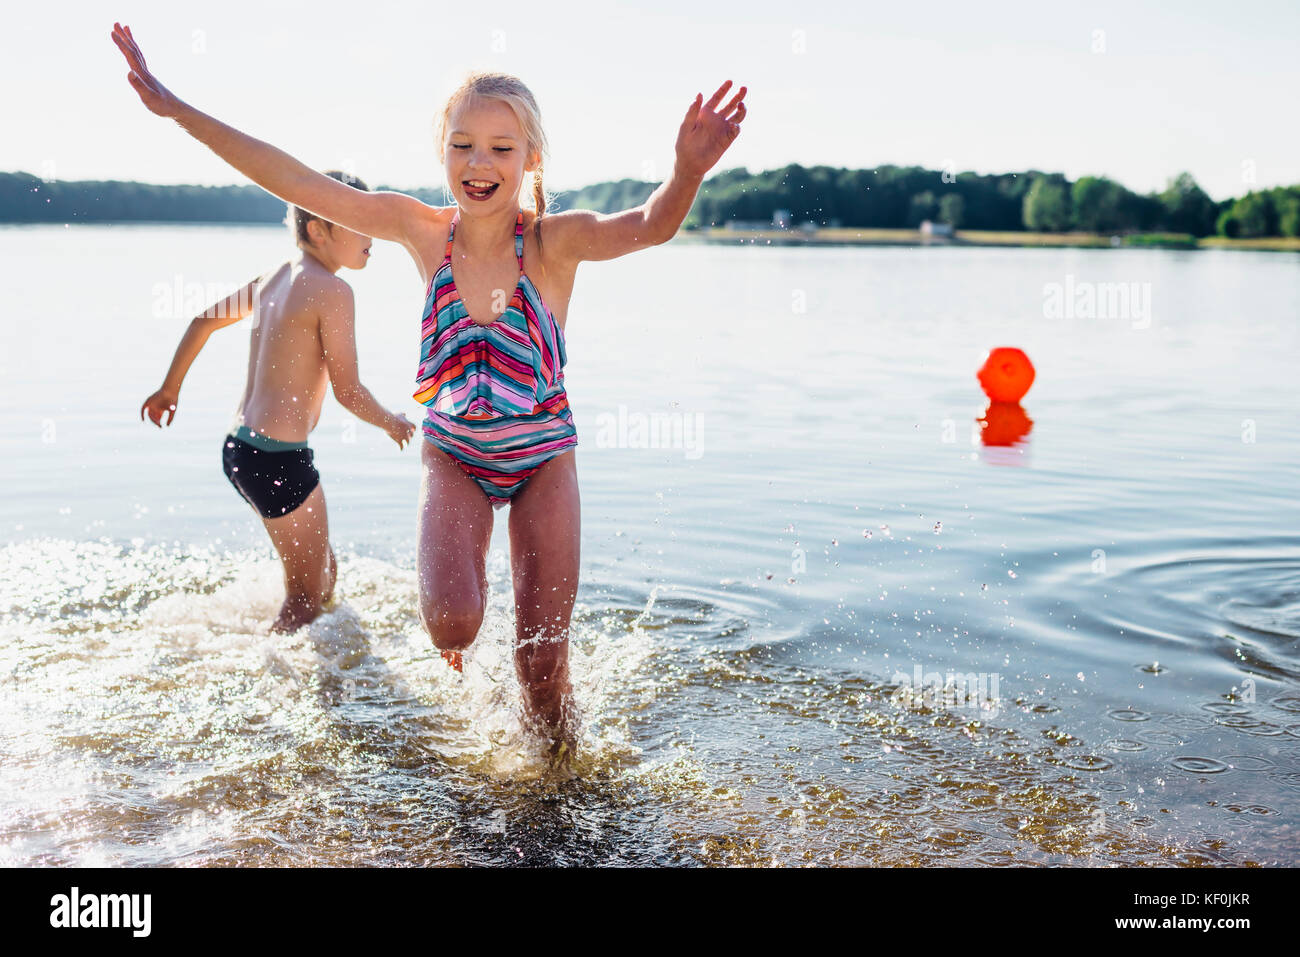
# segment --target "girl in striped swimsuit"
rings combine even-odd
[[[429,441],[457,461],[497,509],[508,503],[546,462],[578,443],[561,372],[566,360],[563,333],[523,268],[524,213],[521,208],[516,215],[514,242],[520,276],[504,314],[486,324],[470,317],[452,275],[454,233],[460,212],[452,217],[442,265],[429,283],[422,320],[421,358],[415,398],[429,408],[423,431]]]
[[[434,643],[457,669],[482,624],[487,592],[485,567],[495,508],[508,503],[516,625],[515,663],[528,720],[551,739],[553,753],[572,746],[578,729],[568,670],[568,632],[579,572],[579,497],[573,450],[577,440],[563,382],[567,308],[578,263],[611,259],[670,240],[687,215],[704,177],[734,141],[746,112],[743,86],[724,104],[728,80],[707,101],[697,93],[678,130],[672,174],[639,206],[609,216],[581,209],[547,214],[541,171],[547,146],[535,97],[519,79],[502,73],[473,73],[453,92],[440,116],[438,148],[455,207],[433,208],[413,197],[392,191],[361,192],[317,172],[278,149],[211,118],[174,96],[151,74],[129,30],[115,25],[113,37],[131,67],[129,82],[149,110],[168,117],[265,190],[317,216],[373,238],[401,243],[414,259],[426,288],[416,396],[427,406],[419,528],[418,580],[421,618]],[[531,174],[534,211],[520,208],[525,174]]]

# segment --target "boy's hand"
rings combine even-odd
[[[148,69],[141,51],[134,40],[129,27],[124,27],[115,22],[111,37],[124,55],[131,68],[128,80],[148,109],[157,115],[165,117],[174,117],[179,113],[182,102],[163,86]]]
[[[717,162],[739,133],[741,121],[747,113],[743,100],[747,88],[742,86],[722,110],[714,109],[732,83],[729,79],[701,106],[702,94],[698,94],[688,110],[678,134],[676,146],[676,167],[682,174],[703,177]]]
[[[162,428],[161,418],[165,412],[168,416],[166,425],[170,426],[175,414],[178,398],[177,394],[165,389],[160,389],[146,399],[141,409],[141,418],[143,422],[146,413],[150,419],[158,428]]]
[[[386,433],[402,448],[413,436],[416,426],[407,419],[404,414],[399,414],[393,417]]]

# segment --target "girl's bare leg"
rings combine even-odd
[[[493,509],[482,489],[446,454],[426,440],[421,440],[424,476],[419,505],[418,583],[421,619],[435,646],[447,653],[450,662],[475,640],[484,616],[487,595],[486,558],[493,525]]]
[[[272,632],[291,632],[315,619],[320,613],[324,602],[332,594],[335,564],[328,538],[328,523],[323,485],[319,483],[304,502],[291,513],[277,518],[262,518],[263,523],[282,562],[286,593],[286,598],[271,628]]]
[[[580,502],[574,450],[569,450],[546,463],[514,498],[510,506],[509,527],[517,627],[515,661],[527,714],[553,736],[555,748],[566,743],[571,750],[577,730],[573,706],[568,657],[570,620],[577,592],[580,554]]]

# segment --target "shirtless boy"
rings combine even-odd
[[[306,437],[318,423],[328,380],[339,403],[356,417],[385,431],[402,449],[416,428],[404,415],[387,412],[360,381],[356,354],[353,293],[349,284],[334,274],[341,268],[363,269],[370,254],[371,239],[293,206],[288,219],[295,232],[299,253],[212,306],[191,322],[176,351],[162,387],[145,401],[140,412],[161,429],[163,413],[172,424],[183,379],[211,333],[253,314],[247,382],[231,433],[223,439],[223,466],[232,485],[259,514],[283,563],[286,597],[271,630],[288,633],[315,619],[332,597],[338,567],[329,541],[325,497]],[[362,190],[368,188],[358,180],[333,170],[326,175]]]

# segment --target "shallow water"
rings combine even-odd
[[[1300,861],[1300,542],[1296,508],[1300,258],[1232,251],[735,248],[677,243],[580,269],[566,337],[583,501],[583,574],[571,641],[584,735],[573,778],[551,774],[517,719],[506,520],[499,512],[489,567],[491,609],[462,678],[445,667],[421,631],[413,598],[418,457],[329,404],[314,439],[341,563],[338,607],[290,639],[265,634],[283,592],[261,525],[221,475],[217,447],[242,389],[247,330],[219,331],[189,375],[175,424],[164,434],[139,422],[139,403],[157,386],[185,323],[165,288],[244,282],[287,251],[281,229],[133,226],[0,229],[16,319],[6,331],[0,501],[0,859],[5,863],[149,864],[668,863],[697,864],[1294,864]],[[396,247],[377,243],[375,261],[356,275],[362,377],[382,400],[408,409],[418,345],[418,278]],[[994,345],[1021,345],[1039,369],[1024,406],[1033,428],[1013,447],[981,444],[975,370]],[[1099,318],[1045,316],[1051,284],[1148,283],[1148,310]],[[657,414],[680,428],[676,447],[639,447],[638,420]],[[974,676],[973,695],[930,694],[928,680]]]

